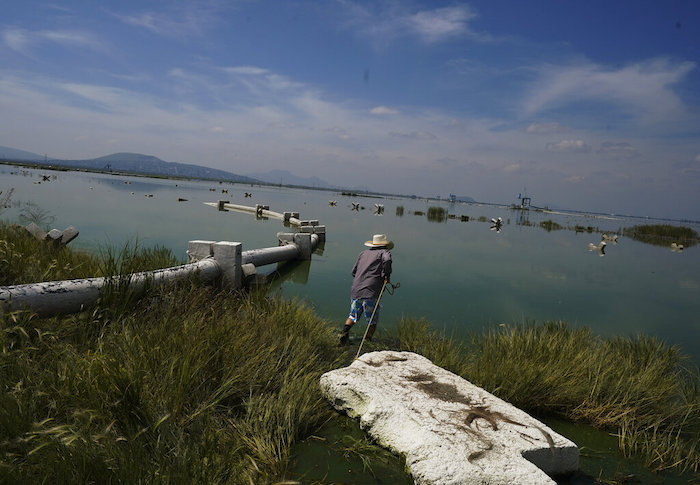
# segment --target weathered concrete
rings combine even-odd
[[[63,231],[61,239],[61,244],[65,244],[64,245],[69,243],[76,238],[79,234],[79,232],[77,228],[71,225],[72,226],[69,226]]]
[[[33,222],[24,227],[26,230],[37,239],[41,241],[45,241],[48,237],[47,233],[42,230],[38,225]]]
[[[221,211],[231,210],[253,214],[257,217],[264,217],[282,220],[286,224],[297,226],[301,225],[298,212],[288,212],[280,213],[269,210],[269,206],[259,204],[254,207],[236,204],[232,204],[227,201],[220,200],[216,203],[205,202],[204,204],[209,206],[216,207]]]
[[[365,354],[348,367],[328,372],[321,377],[321,390],[335,408],[360,421],[360,425],[380,444],[405,457],[415,484],[497,484],[538,485],[555,483],[548,475],[566,474],[577,470],[579,453],[576,445],[522,411],[456,375],[432,364],[428,359],[414,353],[385,351]]]
[[[51,240],[55,242],[59,243],[62,235],[62,231],[58,231],[60,230],[53,228],[55,229],[51,229],[48,233],[48,240]]]
[[[254,264],[257,267],[279,262],[292,260],[299,258],[299,248],[293,244],[292,244],[282,246],[249,250],[244,252],[242,261],[244,265],[248,263]]]
[[[227,242],[224,241],[213,244],[212,256],[221,269],[224,281],[231,287],[235,289],[241,288],[242,284],[242,275],[241,271],[242,259],[242,244],[239,242]]]
[[[119,276],[113,279],[99,277],[62,281],[48,282],[0,287],[0,312],[7,312],[24,309],[28,309],[42,316],[46,316],[73,313],[96,304],[102,288],[111,281],[118,282]],[[128,280],[131,289],[136,292],[140,291],[150,284],[159,284],[183,278],[196,272],[203,281],[209,281],[221,275],[221,269],[214,259],[206,259],[195,263],[153,271],[132,274],[124,277]]]
[[[43,241],[50,242],[57,246],[62,245],[66,245],[79,235],[78,229],[73,226],[69,226],[63,231],[54,228],[47,233],[42,230],[38,225],[33,222],[24,227],[28,232],[38,240]]]

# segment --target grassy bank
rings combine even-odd
[[[353,359],[336,347],[336,328],[302,304],[268,297],[264,294],[246,295],[186,280],[176,286],[151,290],[144,299],[134,300],[120,287],[105,296],[97,308],[72,316],[42,319],[21,311],[0,317],[0,482],[9,483],[269,483],[297,476],[289,468],[295,443],[311,435],[335,413],[320,395],[318,379],[322,372],[348,364]],[[605,339],[594,336],[588,329],[556,324],[505,327],[458,342],[432,330],[428,323],[408,319],[401,323],[396,338],[372,343],[366,350],[388,348],[415,351],[535,415],[559,416],[619,432],[621,448],[628,454],[646,456],[650,468],[699,471],[700,406],[698,373],[686,369],[679,351],[650,338]],[[23,229],[0,224],[0,272],[2,285],[145,270],[178,263],[167,250],[132,247],[89,255],[56,248],[30,238]],[[373,447],[363,442],[361,448],[371,456]]]
[[[303,305],[257,295],[244,295],[187,281],[176,286],[151,290],[143,299],[133,301],[123,288],[111,289],[92,311],[60,318],[40,319],[25,311],[2,315],[0,325],[0,483],[265,483],[284,478],[292,444],[326,421],[333,413],[318,391],[319,374],[338,366],[334,331]],[[55,249],[29,237],[20,229],[0,225],[0,259],[3,263],[3,284],[144,270],[175,262],[166,250],[107,250],[96,256]]]
[[[693,473],[700,471],[700,380],[697,369],[686,368],[686,361],[675,347],[670,347],[652,337],[624,338],[599,338],[587,328],[572,328],[563,323],[547,323],[543,325],[504,326],[485,334],[474,335],[469,342],[453,340],[432,330],[426,322],[406,320],[401,323],[398,335],[402,349],[417,352],[530,413],[541,416],[558,416],[618,433],[620,448],[629,456],[643,456],[648,467],[658,471],[670,468]]]
[[[38,320],[24,313],[5,316],[0,337],[2,380],[2,399],[0,403],[0,473],[8,483],[267,483],[284,477],[292,444],[328,419],[332,412],[318,391],[319,374],[336,366],[333,332],[306,308],[291,302],[237,295],[187,282],[164,292],[155,291],[130,309],[103,307],[93,312],[67,318]]]

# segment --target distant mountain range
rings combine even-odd
[[[0,160],[23,161],[33,161],[31,162],[43,161],[45,157],[37,154],[21,150],[3,146],[0,146]]]
[[[67,160],[50,158],[33,153],[2,146],[0,146],[0,159],[16,161],[44,163],[57,166],[105,171],[113,171],[165,176],[233,181],[247,183],[260,183],[259,180],[230,172],[197,165],[172,162],[167,162],[153,156],[133,153],[117,153],[92,159],[78,160]]]
[[[3,146],[0,146],[0,160],[5,160],[42,163],[66,167],[105,171],[114,171],[177,177],[225,180],[247,183],[258,183],[292,185],[320,188],[337,188],[325,181],[316,177],[303,178],[295,175],[285,170],[273,170],[268,172],[243,175],[193,164],[187,164],[164,161],[154,156],[132,153],[117,153],[92,159],[76,160],[56,159],[30,152]]]
[[[219,180],[247,183],[264,183],[264,184],[308,187],[322,189],[349,190],[360,193],[372,192],[368,187],[342,187],[335,186],[317,177],[299,177],[285,170],[272,170],[267,172],[253,173],[243,175],[199,165],[164,161],[154,156],[132,153],[118,153],[91,159],[79,160],[57,159],[26,151],[0,145],[0,160],[37,163],[62,167],[100,171],[109,171],[162,176]],[[470,197],[460,196],[457,200],[473,202]]]

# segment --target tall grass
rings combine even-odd
[[[98,311],[65,319],[40,320],[23,313],[6,316],[0,338],[3,395],[0,401],[0,473],[10,482],[38,482],[259,483],[284,477],[292,444],[329,417],[330,409],[317,388],[320,374],[337,365],[333,331],[301,304],[256,296],[246,297],[191,282],[165,290],[155,290],[126,313]]]
[[[112,483],[266,483],[288,478],[287,466],[294,443],[317,429],[333,413],[317,387],[320,373],[347,364],[347,357],[336,349],[334,330],[302,304],[257,294],[245,295],[199,284],[193,278],[169,287],[152,288],[139,300],[117,291],[92,310],[65,317],[41,319],[26,311],[0,315],[0,483]],[[700,468],[700,386],[697,370],[688,370],[678,350],[650,337],[602,339],[587,329],[556,323],[505,326],[461,340],[434,331],[426,321],[407,319],[400,324],[396,341],[388,344],[391,348],[417,352],[533,414],[558,416],[616,431],[625,454],[645,456],[649,467],[659,470],[672,467],[697,473]],[[144,270],[173,263],[171,254],[161,249],[140,249],[137,244],[91,256],[51,247],[27,237],[22,230],[0,224],[0,262],[8,285],[50,274],[51,279]]]
[[[424,354],[438,365],[447,368],[519,407],[535,414],[558,416],[618,432],[620,449],[629,455],[643,455],[648,466],[656,471],[671,468],[697,473],[700,469],[700,379],[697,369],[688,369],[677,347],[669,347],[653,337],[619,338],[599,338],[587,328],[572,328],[562,322],[551,322],[540,325],[503,326],[484,334],[474,335],[467,344],[432,331],[425,322],[407,319],[401,323],[399,329],[400,348]]]
[[[74,278],[97,276],[99,259],[92,256],[75,252],[66,247],[56,247],[52,244],[40,241],[33,237],[21,226],[9,225],[0,220],[0,285],[6,285],[28,283]]]
[[[267,298],[263,294],[247,295],[202,285],[191,279],[170,287],[152,288],[140,299],[129,298],[128,289],[114,292],[93,310],[59,318],[38,318],[30,312],[20,311],[0,315],[0,483],[264,483],[284,478],[293,443],[323,423],[332,413],[317,384],[321,373],[339,366],[334,330],[300,303]],[[21,228],[2,226],[3,259],[23,267],[6,278],[10,284],[38,279],[104,275],[112,276],[129,271],[140,271],[173,264],[173,258],[164,249],[140,249],[136,243],[119,251],[107,250],[96,256],[73,254],[67,249],[57,249],[28,237]]]

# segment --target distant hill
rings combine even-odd
[[[0,146],[0,160],[25,161],[43,161],[45,157],[41,155],[25,151],[4,146]]]
[[[175,177],[227,180],[246,183],[259,183],[259,180],[229,172],[198,165],[172,162],[167,162],[153,156],[134,153],[117,153],[92,159],[74,160],[47,158],[44,156],[7,147],[0,146],[0,159],[16,161],[45,162],[52,165],[65,167],[124,172]]]
[[[257,183],[257,180],[230,172],[193,164],[188,164],[164,161],[154,156],[132,153],[117,153],[93,159],[81,160],[51,160],[51,164],[57,164],[66,166],[95,169],[160,175],[190,178],[203,178],[219,180],[229,180],[248,183]]]
[[[253,173],[245,174],[249,177],[272,184],[293,185],[306,187],[325,188],[338,188],[331,184],[317,177],[310,177],[306,178],[297,176],[285,170],[272,170],[264,173]]]
[[[245,183],[258,183],[290,185],[326,189],[341,189],[317,177],[299,177],[285,170],[274,170],[266,172],[242,175],[198,165],[164,161],[154,156],[128,152],[118,153],[91,159],[76,160],[64,159],[57,159],[0,145],[0,160],[47,163],[52,165],[73,168],[106,171],[126,172],[150,175],[235,181]],[[346,188],[345,189],[361,192],[371,191],[366,187]]]

